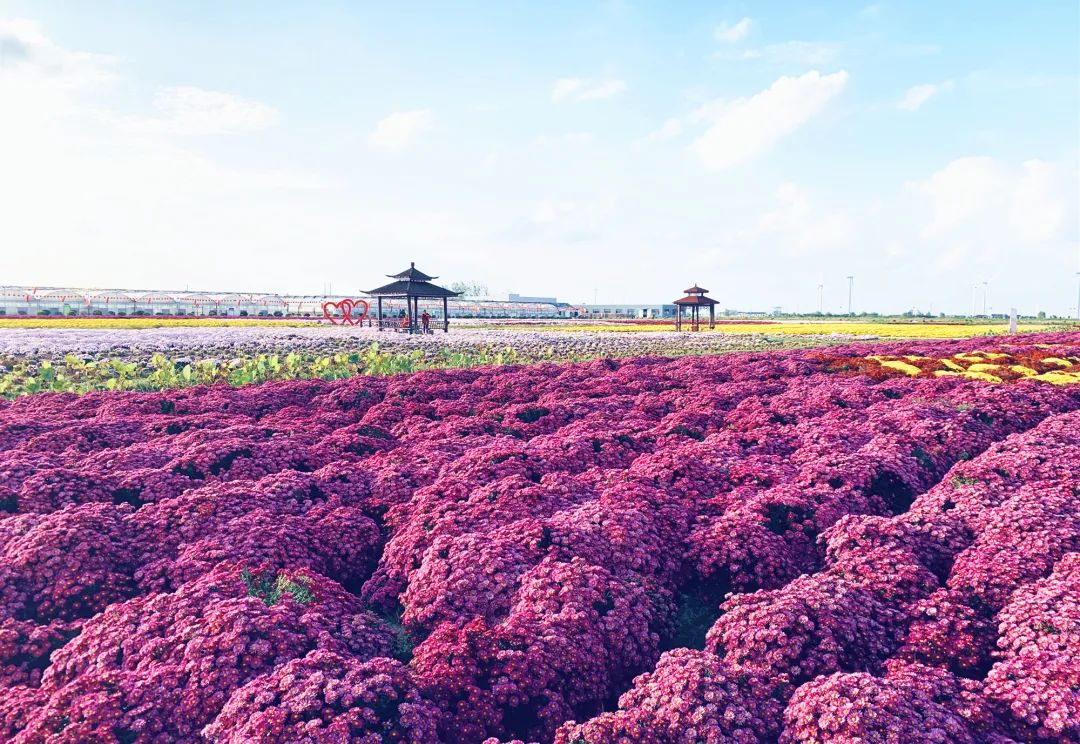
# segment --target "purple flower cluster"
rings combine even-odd
[[[280,574],[268,567],[247,568],[227,561],[173,593],[152,594],[115,604],[84,623],[81,634],[54,653],[36,691],[38,708],[27,727],[13,739],[22,743],[43,740],[76,741],[95,740],[108,735],[150,740],[192,738],[223,707],[234,690],[261,674],[270,673],[284,663],[318,649],[364,658],[388,654],[392,637],[375,617],[363,611],[360,601],[326,578],[303,572]],[[294,589],[276,596],[258,590],[269,572],[274,586]]]
[[[412,744],[439,744],[434,728],[438,712],[418,694],[406,669],[397,661],[381,657],[364,661],[322,650],[317,650],[278,667],[274,672],[256,678],[233,693],[213,723],[201,732],[207,742],[242,744],[254,741],[281,744],[289,742],[408,742]]]
[[[1064,557],[1050,576],[1018,589],[998,615],[1000,635],[997,642],[999,661],[992,667],[986,681],[986,694],[1008,721],[1014,735],[1025,740],[1046,741],[1080,741],[1080,553],[1073,552]]]
[[[1077,554],[1080,550],[1080,388],[1024,381],[1003,385],[956,378],[874,379],[835,373],[816,351],[673,359],[648,358],[430,372],[387,378],[272,383],[143,394],[39,395],[0,404],[0,739],[18,741],[404,741],[473,744],[487,739],[574,742],[799,742],[886,741],[891,730],[944,742],[1067,741],[1078,736]],[[884,353],[958,353],[987,342],[891,344]],[[1075,357],[1080,337],[1059,335],[993,342],[995,348],[1047,342]]]
[[[908,667],[891,664],[888,673],[880,677],[862,672],[840,673],[820,677],[799,688],[784,713],[784,731],[780,738],[781,744],[820,744],[844,742],[864,742],[868,744],[884,744],[894,742],[933,742],[937,744],[975,744],[989,739],[977,729],[991,717],[980,699],[979,684],[970,680],[959,680],[932,668]]]

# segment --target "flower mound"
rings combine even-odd
[[[364,613],[357,600],[327,579],[302,573],[280,574],[223,563],[197,580],[184,585],[175,593],[150,595],[114,605],[84,624],[83,633],[52,655],[52,663],[43,676],[40,691],[41,706],[29,727],[15,739],[28,742],[50,737],[75,742],[109,735],[139,739],[193,737],[224,706],[232,692],[248,681],[316,648],[365,658],[389,653],[390,637],[374,617]]]
[[[406,741],[415,744],[439,744],[435,732],[436,710],[418,694],[406,669],[397,661],[380,657],[364,662],[327,651],[313,651],[305,657],[288,662],[271,673],[256,678],[234,692],[213,722],[201,732],[205,740],[222,744],[237,744],[254,741],[282,744],[299,741],[324,742],[359,741],[365,742]]]

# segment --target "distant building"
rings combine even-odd
[[[515,303],[523,302],[526,303],[539,303],[557,305],[559,301],[554,297],[525,296],[514,293],[509,293],[508,298],[508,302]]]
[[[649,305],[645,304],[630,305],[626,304],[596,304],[583,306],[584,310],[584,317],[599,319],[651,319],[674,318],[676,313],[676,306],[672,304]]]
[[[724,309],[722,314],[727,317],[737,316],[740,317],[765,317],[771,314],[764,311],[755,311],[732,309]]]

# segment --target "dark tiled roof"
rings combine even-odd
[[[457,297],[460,293],[432,284],[427,281],[419,281],[399,280],[375,289],[366,291],[366,294],[376,296],[399,296],[436,297]]]
[[[412,281],[426,282],[438,277],[436,277],[427,275],[419,270],[415,269],[415,263],[411,263],[410,268],[400,273],[393,275],[386,275],[390,278]]]
[[[686,306],[699,305],[706,306],[719,304],[716,300],[702,295],[689,295],[674,301],[674,304]]]

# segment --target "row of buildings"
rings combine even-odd
[[[40,287],[0,286],[0,316],[97,316],[322,317],[322,303],[333,298],[317,295],[290,295],[224,292],[150,291]],[[450,318],[533,318],[640,319],[674,319],[676,312],[675,304],[572,304],[558,301],[555,297],[527,296],[511,293],[504,298],[452,298],[448,304]],[[404,301],[385,300],[383,310],[389,314],[404,312]]]
[[[0,316],[172,316],[225,317],[322,317],[322,303],[335,298],[316,295],[288,295],[224,292],[148,291],[38,287],[0,286]],[[450,317],[539,318],[581,317],[581,308],[549,298],[539,301],[529,298],[518,299],[514,296],[505,300],[454,298],[449,301]],[[405,310],[405,300],[384,300],[384,310],[390,314]]]

